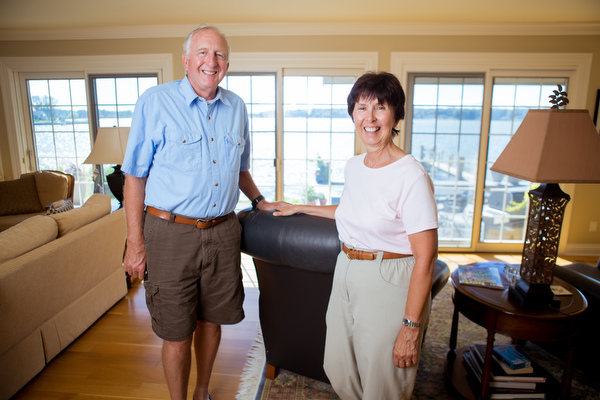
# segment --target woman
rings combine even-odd
[[[348,97],[348,111],[355,125],[357,134],[368,151],[349,160],[345,169],[345,187],[338,206],[320,206],[292,205],[279,208],[273,215],[282,216],[303,213],[335,219],[343,249],[337,260],[332,291],[326,317],[327,329],[324,367],[334,389],[343,400],[410,399],[415,381],[423,332],[428,322],[433,269],[437,253],[437,213],[431,180],[424,168],[410,155],[394,144],[393,139],[399,132],[394,128],[404,117],[405,94],[398,80],[393,74],[371,72],[359,77]]]

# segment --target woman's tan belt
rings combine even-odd
[[[342,248],[344,252],[349,259],[364,260],[374,260],[377,258],[378,252],[373,252],[365,251],[349,248],[343,243]],[[383,252],[383,259],[392,259],[405,258],[413,255],[402,254],[390,252]]]

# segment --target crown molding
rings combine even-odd
[[[215,24],[228,36],[290,36],[357,35],[358,31],[360,35],[445,36],[451,35],[464,36],[525,36],[600,35],[600,21],[588,22],[417,22],[399,22],[311,23],[231,23]],[[177,38],[185,37],[197,25],[183,24],[181,25],[156,25],[134,26],[63,28],[0,29],[0,41],[74,40],[116,39]]]

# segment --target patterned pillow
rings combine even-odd
[[[47,207],[46,211],[46,215],[56,214],[68,211],[74,209],[74,207],[72,201],[70,200],[64,201],[66,200],[62,200],[55,202],[48,206]]]

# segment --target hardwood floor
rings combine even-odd
[[[112,308],[69,347],[47,365],[45,369],[15,396],[13,400],[75,399],[79,400],[118,399],[169,399],[161,362],[161,342],[151,330],[148,312],[146,307],[143,286],[136,280],[126,296]],[[244,304],[246,319],[235,326],[223,326],[223,334],[210,385],[211,396],[216,400],[231,400],[235,397],[247,354],[254,342],[259,325],[258,310],[258,287],[253,264],[249,257],[243,256],[244,283],[246,288],[246,299]],[[521,255],[444,253],[439,256],[453,271],[459,264],[489,260],[519,263]],[[559,258],[558,264],[581,261],[595,264],[598,259],[587,257]],[[190,397],[194,382],[195,370],[193,370],[190,385]]]

